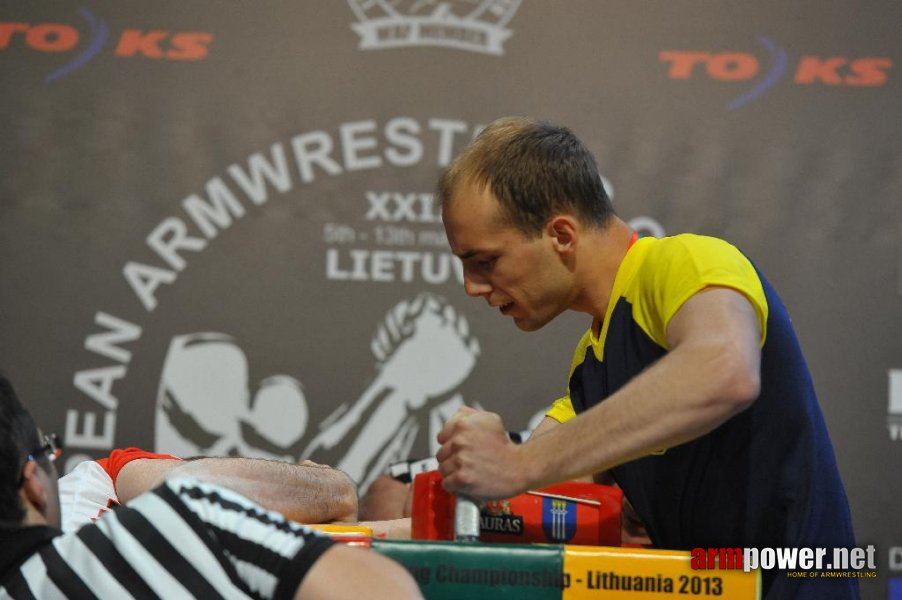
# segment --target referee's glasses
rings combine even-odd
[[[26,464],[31,461],[37,461],[45,455],[49,462],[54,462],[57,458],[61,456],[63,448],[60,438],[55,434],[42,435],[44,444],[31,451],[27,456],[21,470],[21,474],[19,480],[19,486],[21,486],[24,480],[24,469]]]

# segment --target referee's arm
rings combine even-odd
[[[357,548],[336,544],[324,553],[313,565],[302,581],[295,595],[295,599],[302,600],[328,598],[339,600],[402,600],[423,598],[411,574],[399,564],[371,550]]]

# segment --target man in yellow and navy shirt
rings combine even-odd
[[[518,446],[508,442],[499,416],[465,410],[438,435],[442,446],[437,455],[446,489],[480,499],[503,498],[559,481],[608,472],[622,488],[658,547],[676,549],[739,547],[855,547],[848,504],[810,376],[786,309],[769,283],[737,248],[720,239],[686,234],[662,239],[640,238],[613,212],[591,154],[568,129],[523,118],[503,118],[489,125],[446,171],[439,185],[444,224],[452,250],[463,262],[466,293],[484,299],[524,331],[537,330],[568,309],[588,313],[593,319],[572,357],[567,396],[555,401],[528,443]],[[762,580],[767,599],[857,599],[858,585],[853,579],[797,579],[766,570]]]

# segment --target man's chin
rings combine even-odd
[[[513,319],[516,327],[522,331],[527,332],[537,331],[549,322],[547,320],[543,321],[537,321],[533,319],[520,317],[514,317]]]
[[[550,307],[540,313],[533,312],[529,314],[520,316],[510,315],[513,320],[516,327],[522,331],[527,332],[531,332],[539,330],[552,321],[559,315],[563,313],[564,309],[553,309]]]

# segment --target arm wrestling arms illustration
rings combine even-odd
[[[344,405],[324,421],[320,431],[305,448],[303,456],[317,459],[317,454],[339,446],[347,447],[342,458],[334,463],[338,468],[348,473],[364,490],[393,462],[406,458],[420,428],[418,412],[429,406],[431,420],[442,415],[444,404],[453,404],[455,409],[463,404],[458,394],[441,402],[465,380],[475,365],[479,350],[478,341],[470,335],[467,320],[441,297],[423,292],[411,301],[402,301],[389,311],[372,340],[371,347],[377,362],[378,374],[357,401],[350,406]]]

